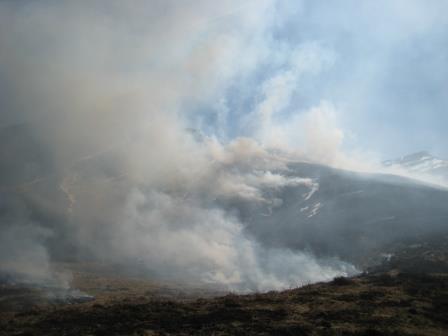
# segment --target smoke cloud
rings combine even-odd
[[[11,273],[19,273],[30,281],[56,281],[65,285],[68,280],[53,269],[53,262],[65,260],[93,260],[134,266],[159,276],[221,285],[237,291],[279,289],[356,273],[356,267],[331,255],[318,257],[306,248],[294,248],[287,244],[266,244],[254,234],[257,230],[247,213],[255,209],[267,217],[284,203],[279,189],[299,188],[308,201],[320,186],[312,177],[291,174],[289,164],[295,160],[326,164],[334,167],[373,171],[372,155],[347,152],[343,142],[352,135],[341,128],[339,106],[325,99],[325,95],[301,105],[296,103],[311,90],[307,83],[333,68],[340,56],[332,47],[313,37],[299,43],[290,43],[283,35],[293,16],[306,12],[305,2],[247,1],[121,1],[45,1],[0,2],[0,112],[1,138],[0,232],[1,270]]]
[[[283,288],[355,272],[355,268],[335,259],[320,260],[305,252],[265,248],[245,231],[244,225],[229,204],[237,199],[276,206],[283,200],[264,198],[264,191],[296,184],[312,188],[312,180],[281,175],[282,160],[269,153],[257,141],[243,138],[224,144],[214,136],[204,136],[191,128],[196,106],[214,101],[240,76],[255,69],[266,56],[258,52],[268,47],[267,30],[275,21],[266,14],[275,6],[270,1],[245,3],[226,1],[218,5],[207,2],[182,3],[165,1],[106,2],[4,2],[0,3],[1,87],[9,93],[1,103],[3,130],[16,129],[15,149],[11,144],[4,146],[12,166],[3,168],[3,180],[16,180],[2,189],[2,200],[16,198],[20,205],[3,204],[2,216],[11,220],[2,222],[2,269],[10,272],[9,264],[35,281],[55,277],[50,265],[53,260],[85,258],[134,265],[159,275],[218,284],[236,290]],[[282,98],[267,98],[255,114],[268,114],[260,109],[273,109]],[[28,165],[17,172],[15,165]],[[298,63],[296,72],[304,71]]]

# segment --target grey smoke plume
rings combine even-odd
[[[214,137],[195,138],[188,129],[194,117],[194,105],[211,103],[245,71],[256,67],[266,55],[258,54],[268,43],[266,29],[276,22],[266,13],[275,6],[270,1],[256,2],[225,1],[218,4],[209,2],[141,1],[81,1],[77,2],[46,1],[42,2],[0,2],[0,51],[2,131],[6,142],[2,146],[2,184],[1,264],[3,272],[18,272],[35,281],[56,278],[51,261],[89,259],[134,265],[160,275],[219,284],[237,290],[283,288],[354,272],[355,268],[336,259],[318,259],[309,253],[279,248],[266,248],[245,231],[245,226],[229,203],[241,200],[278,206],[283,200],[265,198],[265,191],[292,185],[301,185],[312,190],[313,184],[310,179],[290,178],[282,174],[282,158],[272,156],[254,140],[240,139],[224,145]]]
[[[355,273],[356,267],[337,258],[342,256],[347,260],[359,251],[345,243],[350,234],[369,247],[406,232],[404,223],[417,217],[407,215],[400,204],[382,200],[383,192],[395,199],[412,182],[400,180],[389,189],[388,181],[367,175],[363,177],[303,163],[316,162],[339,168],[373,171],[372,154],[347,155],[341,148],[347,135],[338,124],[338,107],[321,97],[294,114],[287,113],[300,97],[306,96],[306,82],[331,68],[338,58],[337,53],[316,38],[294,46],[275,36],[275,28],[283,25],[287,16],[302,11],[303,2],[249,1],[84,1],[47,1],[0,2],[0,242],[2,270],[38,282],[52,281],[67,282],[54,268],[54,261],[90,260],[127,265],[158,276],[217,284],[239,291],[278,289]],[[426,200],[436,203],[433,219],[441,226],[446,212],[439,214],[445,203],[444,192],[414,187],[417,196],[405,198],[414,208]],[[386,226],[398,208],[400,216],[392,235],[368,226],[372,219]],[[351,200],[346,196],[366,191],[358,210],[348,214],[338,208]],[[339,187],[322,188],[316,171]],[[370,177],[381,181],[373,189],[365,186]],[[328,203],[322,204],[315,198],[318,194]],[[316,221],[319,210],[326,220]],[[413,230],[419,231],[418,223],[412,222]],[[236,92],[231,103],[228,92]],[[378,216],[375,209],[387,212]],[[433,206],[425,203],[430,214]],[[335,214],[338,222],[332,225]]]

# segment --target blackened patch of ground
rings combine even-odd
[[[76,277],[77,285],[84,291],[97,297],[96,301],[70,305],[34,305],[28,289],[22,292],[17,288],[0,288],[0,294],[4,300],[0,318],[0,336],[13,335],[33,335],[40,336],[64,335],[68,336],[89,335],[251,335],[316,335],[329,336],[333,335],[364,336],[389,335],[398,336],[421,335],[448,335],[448,275],[446,271],[448,263],[448,246],[442,238],[431,243],[423,242],[405,244],[393,252],[394,257],[360,276],[352,278],[337,278],[328,283],[320,283],[281,292],[271,292],[262,294],[213,296],[197,299],[208,292],[197,292],[192,296],[186,295],[181,288],[161,286],[144,281],[119,279],[82,272]]]
[[[444,274],[383,274],[379,275],[365,275],[345,281],[338,279],[333,282],[316,284],[282,292],[238,296],[234,295],[191,301],[161,301],[149,299],[145,301],[121,303],[113,302],[105,304],[77,305],[23,312],[8,319],[3,318],[0,327],[0,335],[186,335],[448,335],[448,275]]]

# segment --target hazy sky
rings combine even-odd
[[[305,30],[316,32],[317,38],[330,45],[337,55],[337,60],[333,69],[318,79],[321,84],[322,94],[341,106],[341,123],[343,128],[353,132],[362,145],[392,156],[422,148],[446,155],[448,115],[446,108],[448,101],[447,89],[448,85],[448,19],[442,14],[447,8],[447,3],[443,1],[389,1],[363,2],[364,6],[351,0],[342,5],[334,3],[334,8],[308,8],[310,15],[305,12],[304,17],[314,18],[309,20],[305,19]],[[327,22],[323,26],[318,23]]]
[[[383,158],[394,157],[420,150],[429,150],[438,155],[448,158],[448,110],[448,19],[446,15],[448,5],[447,1],[347,1],[280,1],[276,3],[277,12],[275,22],[265,34],[269,34],[269,47],[278,54],[258,67],[249,79],[235,83],[225,96],[231,118],[238,119],[259,99],[256,89],[261,81],[289,67],[282,57],[290,58],[297,48],[314,49],[311,58],[321,63],[316,69],[302,73],[295,83],[290,103],[283,107],[283,117],[299,114],[323,101],[331,104],[336,116],[336,124],[344,133],[344,147],[373,151]],[[231,135],[235,130],[234,124],[230,122]]]
[[[440,155],[448,156],[448,134],[446,130],[448,123],[448,19],[444,14],[448,8],[447,1],[347,1],[337,2],[320,1],[306,3],[300,16],[290,24],[290,28],[283,33],[294,42],[310,38],[317,40],[335,53],[336,60],[331,68],[311,81],[313,96],[333,101],[339,109],[338,114],[342,128],[348,132],[352,132],[361,146],[380,152],[387,156],[393,156],[421,149],[428,149]]]
[[[210,89],[214,94],[204,93],[205,98],[187,97],[182,101],[182,111],[191,127],[198,128],[207,134],[226,140],[242,135],[272,142],[285,136],[291,146],[302,147],[303,122],[299,119],[311,110],[324,106],[329,111],[320,121],[326,132],[336,130],[341,147],[347,150],[368,151],[383,159],[402,155],[421,150],[428,150],[448,159],[448,113],[446,109],[448,105],[448,3],[443,0],[419,1],[410,0],[354,1],[228,1],[214,9],[207,1],[187,2],[165,23],[162,13],[176,7],[176,3],[156,1],[105,4],[100,1],[62,5],[56,1],[25,1],[0,3],[2,18],[0,38],[0,95],[1,125],[39,118],[34,99],[49,101],[48,92],[40,93],[38,87],[60,86],[51,79],[57,74],[103,73],[122,76],[131,83],[143,83],[157,71],[157,76],[171,75],[192,57],[196,60],[188,65],[195,74],[187,80],[194,86],[212,73]]]

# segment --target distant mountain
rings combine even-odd
[[[429,174],[438,177],[442,177],[448,179],[448,160],[441,159],[436,157],[432,155],[426,151],[423,151],[407,155],[397,159],[384,161],[383,164],[387,167],[397,167],[402,168],[406,170],[411,173],[418,173]]]
[[[448,233],[448,190],[407,178],[393,175],[357,173],[321,165],[289,160],[286,168],[270,169],[255,166],[245,166],[240,175],[268,173],[298,182],[294,184],[267,185],[260,187],[263,201],[240,198],[236,196],[212,199],[210,206],[222,209],[239,218],[247,234],[253,236],[263,246],[311,251],[320,256],[337,257],[362,266],[363,262],[374,251],[381,250],[393,241],[415,237],[420,235]],[[121,176],[112,151],[83,160],[74,157],[72,166],[62,169],[56,169],[51,156],[38,141],[28,125],[20,125],[0,130],[0,231],[12,223],[31,223],[48,229],[52,234],[44,239],[51,257],[61,259],[89,253],[83,241],[77,238],[76,222],[74,218],[84,220],[86,214],[89,225],[94,220],[102,221],[104,216],[100,212],[92,214],[85,210],[93,199],[99,201],[101,195],[107,195],[121,202],[132,182]],[[385,162],[387,166],[399,166],[414,171],[448,175],[448,162],[434,157],[425,151]],[[98,237],[107,237],[109,225],[97,225]],[[200,141],[202,134],[193,130],[188,131]],[[116,184],[95,184],[98,179],[102,181],[115,181]],[[238,174],[238,168],[230,166],[223,168]],[[83,187],[88,183],[94,184],[87,192]],[[79,196],[75,205],[72,196]]]
[[[311,179],[313,183],[308,186],[290,186],[274,190],[266,190],[265,198],[283,200],[278,206],[246,204],[240,201],[234,206],[239,208],[242,221],[247,223],[247,230],[266,245],[309,250],[319,255],[336,256],[361,266],[371,253],[394,241],[431,234],[437,234],[448,231],[448,191],[430,186],[415,180],[392,175],[357,173],[309,163],[295,162],[288,166],[288,175]]]

